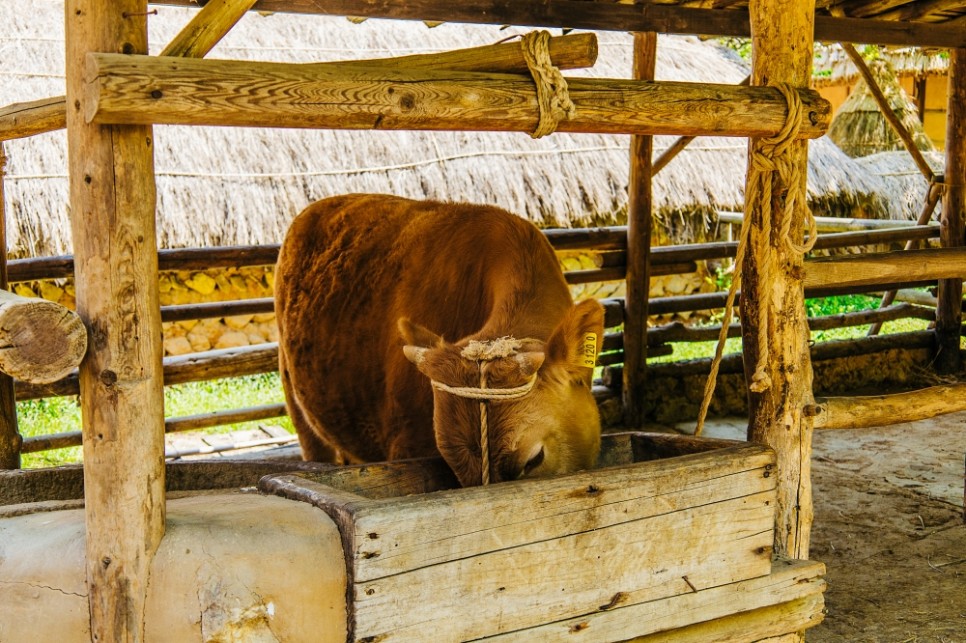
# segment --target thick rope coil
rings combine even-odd
[[[523,342],[510,337],[503,337],[488,341],[470,341],[461,353],[461,357],[477,362],[480,373],[480,387],[453,387],[434,380],[430,383],[438,390],[460,397],[478,400],[480,404],[481,436],[480,440],[481,452],[482,485],[488,485],[490,480],[488,424],[488,402],[492,400],[510,400],[520,398],[531,392],[535,384],[537,376],[535,372],[525,384],[517,387],[494,389],[488,388],[484,366],[486,362],[511,356],[517,353]]]
[[[531,134],[532,138],[540,138],[555,131],[560,120],[573,117],[577,109],[569,97],[567,82],[560,71],[552,62],[549,52],[550,33],[544,30],[526,33],[521,39],[521,48],[526,63],[535,83],[538,107],[538,119],[537,126]]]
[[[799,95],[795,88],[783,83],[777,87],[788,104],[786,120],[781,130],[774,136],[762,139],[750,160],[748,188],[745,201],[745,218],[734,263],[733,277],[726,302],[722,325],[697,421],[695,436],[701,434],[714,391],[729,327],[734,311],[734,302],[740,286],[742,266],[753,234],[757,234],[767,240],[771,239],[774,216],[772,212],[772,187],[776,183],[787,188],[782,215],[781,241],[790,251],[804,254],[812,249],[817,239],[817,226],[813,215],[806,204],[805,185],[799,164],[793,164],[788,157],[788,153],[800,130],[804,109]],[[762,392],[769,389],[772,384],[768,371],[770,360],[769,305],[760,305],[758,311],[757,365],[748,388],[754,392]],[[768,252],[759,265],[759,283],[771,285],[776,265],[776,253]],[[791,238],[791,223],[800,215],[808,227],[808,238],[801,245]],[[753,223],[751,214],[756,211],[761,213],[760,230]]]

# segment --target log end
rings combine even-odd
[[[56,303],[40,299],[26,298],[2,291],[0,298],[0,370],[17,379],[28,383],[45,384],[61,380],[78,366],[86,353],[88,341],[86,327],[76,313]]]

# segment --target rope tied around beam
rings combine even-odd
[[[477,362],[480,375],[480,387],[453,387],[434,380],[430,382],[435,389],[463,398],[478,400],[480,405],[480,413],[481,433],[480,437],[482,482],[484,486],[489,484],[490,477],[488,423],[488,402],[492,400],[511,400],[520,398],[530,393],[535,385],[537,374],[533,373],[525,384],[510,388],[492,389],[487,387],[487,374],[485,368],[485,363],[515,355],[524,343],[509,336],[486,341],[471,340],[461,352],[461,357]]]
[[[550,33],[544,30],[526,33],[521,39],[521,50],[535,84],[538,109],[538,119],[537,126],[531,134],[532,138],[540,138],[554,132],[560,120],[572,118],[576,112],[576,108],[569,96],[567,81],[552,61],[549,52]]]
[[[696,426],[695,435],[701,435],[715,387],[729,327],[734,311],[734,303],[740,287],[743,263],[753,234],[757,234],[767,240],[770,251],[759,259],[758,282],[769,287],[777,267],[776,248],[772,247],[774,215],[781,215],[780,241],[790,252],[804,254],[813,248],[817,240],[817,223],[806,202],[805,183],[801,166],[789,159],[789,150],[798,136],[804,113],[802,102],[797,90],[788,84],[783,83],[775,87],[785,99],[788,106],[785,123],[780,131],[773,136],[761,140],[751,157],[742,231],[734,262],[732,282],[729,289],[719,335]],[[772,385],[768,370],[770,360],[768,305],[758,305],[757,364],[749,385],[750,391],[758,393],[768,390]],[[792,238],[792,222],[801,217],[808,229],[808,236],[802,244]],[[775,187],[786,190],[782,200],[782,213],[774,213],[772,209]],[[761,221],[757,225],[751,215],[760,211]],[[763,297],[761,304],[766,304],[769,298]]]

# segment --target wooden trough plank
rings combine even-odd
[[[776,560],[769,575],[634,605],[618,605],[610,609],[599,609],[586,615],[534,628],[481,639],[490,642],[526,640],[530,643],[554,643],[558,641],[633,641],[637,643],[655,643],[662,641],[705,643],[709,641],[752,641],[786,631],[785,626],[811,627],[822,620],[824,582],[821,577],[825,571],[824,564],[812,561]],[[787,623],[762,617],[787,616]]]
[[[689,583],[701,588],[733,582],[743,577],[766,575],[770,560],[774,490],[760,494],[687,509],[603,528],[591,528],[584,532],[456,560],[372,581],[355,582],[355,632],[360,639],[370,636],[379,641],[468,640],[497,628],[510,632],[611,604],[632,604],[689,592]],[[763,553],[758,559],[739,564],[729,556],[736,542]],[[595,560],[595,564],[580,575],[567,570],[574,561]],[[698,567],[693,561],[695,545],[708,555]],[[607,555],[615,543],[620,543],[621,557]],[[630,563],[659,558],[659,562],[648,565]],[[722,512],[734,517],[734,522],[721,521]],[[397,600],[402,594],[408,597],[405,606]],[[627,588],[615,595],[613,587]],[[466,606],[475,603],[475,609],[467,611]],[[570,517],[579,523],[579,513]]]
[[[526,542],[525,527],[540,523],[540,533],[563,535],[578,532],[586,520],[603,528],[620,522],[650,517],[653,507],[643,509],[636,506],[643,498],[667,511],[684,503],[700,504],[702,498],[711,503],[726,500],[739,489],[765,491],[774,487],[774,477],[767,475],[773,456],[767,451],[738,447],[730,457],[719,451],[711,461],[702,454],[656,462],[642,474],[636,466],[603,474],[591,471],[566,481],[542,485],[536,497],[530,485],[507,486],[495,499],[493,493],[462,490],[458,493],[431,498],[392,499],[393,507],[374,505],[363,509],[355,518],[360,570],[357,580],[376,579],[386,575],[476,555],[495,548],[508,548]],[[468,503],[485,501],[491,513],[463,523],[424,524],[419,517],[447,512],[466,514]],[[690,483],[691,476],[715,478],[718,486]],[[401,532],[394,528],[400,520],[414,520],[414,528]],[[395,534],[391,541],[371,542],[370,534]],[[427,552],[426,541],[435,543]],[[567,514],[561,515],[561,506],[567,507]],[[577,495],[578,487],[586,492]]]
[[[483,131],[534,131],[537,120],[537,103],[533,80],[529,76],[441,70],[407,72],[352,65],[327,66],[221,60],[207,60],[92,53],[86,59],[87,94],[84,99],[85,118],[95,123],[220,125],[305,128],[466,130]],[[577,109],[573,119],[560,121],[558,131],[595,133],[766,136],[779,132],[785,121],[786,105],[777,88],[676,82],[611,79],[569,78],[569,94]],[[812,89],[799,89],[805,115],[800,135],[812,138],[823,135],[830,121],[830,104]]]
[[[765,447],[742,445],[636,465],[609,467],[556,478],[403,496],[418,489],[403,488],[380,499],[367,499],[365,488],[335,477],[339,472],[275,477],[261,481],[262,490],[308,501],[328,512],[340,525],[348,561],[352,569],[355,637],[376,640],[464,640],[500,631],[517,630],[591,611],[613,600],[614,587],[622,588],[621,604],[631,604],[671,595],[767,574],[771,567],[774,486],[773,453]],[[660,568],[627,564],[627,559],[644,560],[654,547],[661,547]],[[590,561],[582,574],[568,573],[576,560]],[[624,552],[618,557],[601,556],[616,546]],[[480,607],[466,615],[467,600]],[[404,605],[397,600],[403,591],[408,598]],[[698,565],[694,547],[702,551]],[[561,570],[549,575],[538,570]]]

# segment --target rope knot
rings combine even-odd
[[[577,110],[569,95],[567,81],[553,63],[549,53],[550,33],[544,30],[526,33],[521,40],[522,52],[536,87],[538,110],[538,119],[537,126],[531,134],[532,138],[540,138],[555,131],[560,120],[573,118]]]

